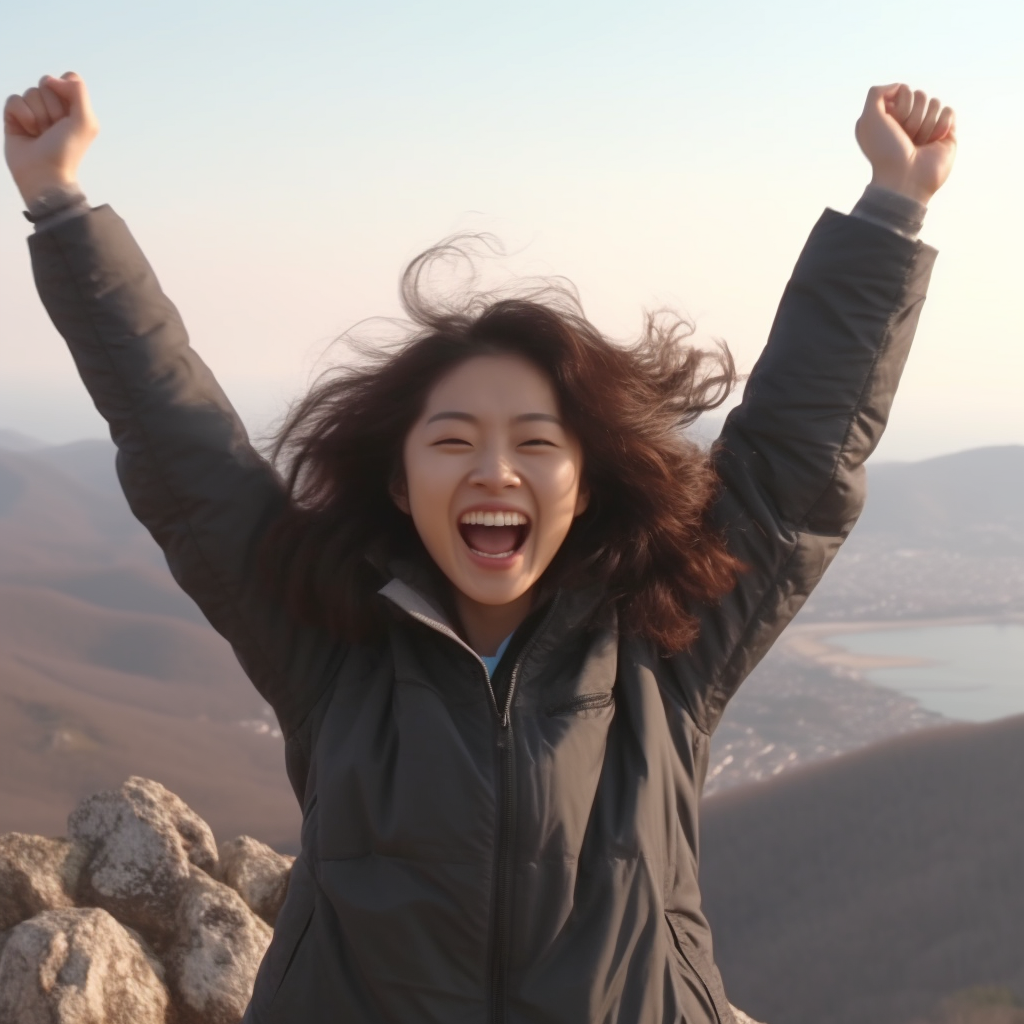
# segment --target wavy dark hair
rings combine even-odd
[[[605,608],[616,607],[621,631],[646,637],[665,653],[684,649],[697,635],[694,603],[718,599],[732,588],[741,565],[707,521],[718,483],[708,452],[683,432],[704,412],[722,405],[738,378],[727,346],[704,352],[688,343],[694,324],[669,310],[646,312],[640,339],[627,346],[609,341],[585,317],[576,289],[563,278],[520,280],[510,289],[476,289],[478,257],[501,251],[489,236],[459,234],[429,249],[410,261],[401,278],[400,296],[408,321],[397,322],[404,336],[390,344],[343,335],[359,359],[324,373],[290,411],[273,441],[271,456],[285,474],[292,501],[274,527],[266,550],[294,614],[349,639],[364,639],[380,630],[382,570],[393,558],[433,565],[409,517],[394,506],[389,487],[401,477],[403,444],[436,381],[463,361],[484,354],[515,354],[538,366],[553,383],[566,427],[580,441],[590,500],[540,581],[540,587],[603,585]],[[459,262],[473,271],[469,284],[441,297],[431,297],[430,276]]]

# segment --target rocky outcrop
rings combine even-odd
[[[88,853],[79,888],[82,903],[103,908],[159,946],[172,938],[176,909],[189,882],[191,864],[211,873],[217,868],[217,846],[211,828],[181,800],[158,783],[133,776],[119,790],[100,793],[84,800],[68,819],[69,837],[86,846]]]
[[[279,854],[268,846],[248,836],[241,836],[223,843],[219,849],[219,862],[216,877],[238,892],[251,910],[273,927],[287,889],[287,880],[294,858]]]
[[[180,1024],[233,1024],[240,1020],[251,995],[256,972],[272,936],[272,929],[253,913],[237,892],[194,868],[176,914],[175,942],[165,957],[171,986],[180,1015]]]
[[[285,897],[294,858],[282,856],[253,838],[241,836],[217,846],[210,827],[174,794],[150,780],[132,776],[120,789],[89,796],[70,814],[68,840],[18,834],[0,835],[0,1024],[238,1024],[249,1001],[257,970],[272,937],[272,928]],[[758,1024],[735,1009],[736,1024]]]
[[[63,839],[53,839],[17,833],[0,836],[0,933],[46,910],[72,907],[87,851],[82,845]]]
[[[163,983],[163,968],[137,934],[119,924],[110,914],[101,909],[70,908],[43,912],[17,925],[7,936],[0,957],[0,1023],[9,1024],[166,1024],[170,999]]]
[[[239,1024],[251,994],[256,972],[272,936],[272,924],[283,901],[293,860],[244,835],[224,844],[225,860],[221,865],[213,830],[179,798],[152,780],[132,776],[120,789],[87,797],[70,815],[67,840],[11,833],[0,837],[0,1024]]]

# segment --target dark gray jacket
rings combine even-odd
[[[935,250],[865,220],[826,211],[814,228],[784,294],[768,343],[720,437],[716,464],[723,484],[716,520],[749,570],[725,600],[703,609],[700,639],[686,653],[663,659],[647,644],[592,625],[597,594],[562,591],[521,626],[493,681],[415,578],[398,573],[381,591],[395,610],[385,645],[352,647],[290,620],[253,578],[253,548],[286,500],[280,479],[250,446],[241,423],[202,361],[190,350],[183,325],[123,222],[105,205],[31,237],[30,246],[38,289],[119,449],[117,466],[129,503],[165,551],[173,575],[232,646],[249,676],[277,714],[286,737],[288,774],[303,808],[302,851],[245,1020],[255,1022],[358,1022],[703,1024],[731,1020],[698,891],[698,807],[712,733],[730,697],[803,603],[857,518],[865,492],[862,464],[880,437],[920,313]],[[507,685],[510,698],[499,706],[492,696]]]

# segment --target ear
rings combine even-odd
[[[407,515],[411,515],[411,508],[408,497],[407,484],[403,474],[396,473],[389,484],[388,488],[389,494],[396,506]]]
[[[577,496],[574,514],[574,518],[580,516],[589,506],[591,494],[588,484],[585,480],[581,481]]]

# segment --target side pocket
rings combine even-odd
[[[721,1024],[736,1024],[735,1018],[725,993],[723,984],[719,971],[705,951],[696,945],[689,936],[679,914],[667,910],[665,915],[675,942],[676,949],[689,971],[698,978],[706,991]]]
[[[252,1002],[255,1013],[269,1009],[298,953],[303,939],[309,928],[316,902],[316,882],[305,863],[305,858],[301,854],[294,863],[291,873],[286,898],[277,919],[273,937],[258,971],[254,986]]]

